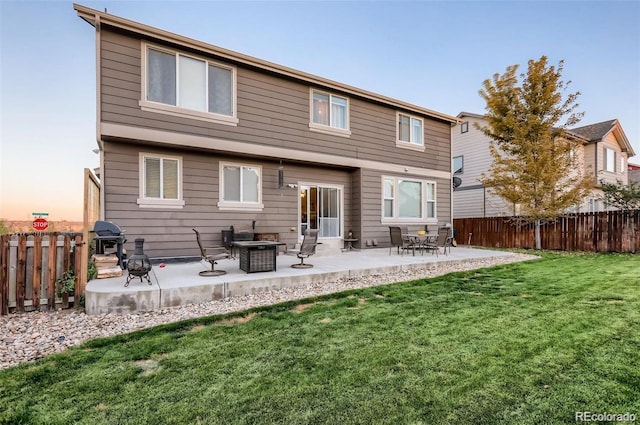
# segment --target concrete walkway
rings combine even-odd
[[[394,273],[429,267],[437,263],[450,262],[456,263],[515,255],[512,253],[455,246],[447,256],[424,253],[398,255],[394,249],[390,256],[388,248],[369,249],[361,251],[352,251],[330,256],[315,255],[304,261],[315,266],[308,269],[293,269],[291,265],[300,262],[295,255],[280,254],[277,258],[277,270],[273,272],[246,273],[239,269],[238,259],[227,259],[219,261],[215,269],[226,270],[227,274],[215,277],[201,277],[198,272],[210,269],[210,264],[203,261],[186,263],[168,263],[164,268],[154,265],[150,274],[152,285],[135,278],[125,287],[127,271],[123,271],[123,277],[92,280],[87,285],[85,295],[85,309],[88,314],[118,313],[126,314],[208,302],[213,300],[296,286],[302,286],[320,282],[328,282],[370,275]]]

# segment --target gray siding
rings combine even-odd
[[[125,230],[128,241],[125,247],[132,252],[134,238],[145,237],[145,252],[152,257],[199,256],[194,234],[191,228],[195,228],[201,232],[206,246],[219,245],[221,241],[221,230],[228,229],[230,225],[249,225],[256,219],[256,232],[280,233],[280,240],[291,246],[297,241],[297,232],[291,232],[290,228],[299,226],[298,210],[299,192],[295,189],[278,189],[278,163],[223,156],[205,152],[160,149],[140,145],[113,143],[106,143],[103,179],[105,190],[105,219],[116,223]],[[163,154],[182,157],[183,169],[183,196],[186,205],[182,209],[142,208],[136,203],[139,196],[139,152]],[[219,199],[219,161],[234,161],[253,164],[262,166],[263,196],[264,210],[257,212],[220,211],[217,206]],[[294,183],[302,180],[344,186],[345,230],[353,227],[351,172],[324,168],[285,164],[285,183]]]
[[[107,122],[244,142],[320,153],[335,154],[347,157],[378,161],[449,172],[450,150],[450,125],[425,117],[424,134],[426,149],[423,153],[396,147],[396,110],[364,100],[350,97],[350,127],[352,135],[348,138],[315,132],[309,129],[309,85],[287,80],[241,67],[237,67],[237,106],[239,123],[237,127],[141,110],[138,103],[142,96],[141,75],[141,40],[102,28],[101,37],[101,55],[102,71],[100,84],[102,121]]]
[[[183,146],[161,147],[141,141],[104,140],[103,184],[105,197],[105,219],[115,222],[127,231],[127,249],[133,250],[133,239],[145,237],[145,252],[152,257],[199,256],[192,227],[201,231],[205,245],[218,245],[221,238],[220,231],[234,224],[249,224],[256,219],[256,231],[280,233],[280,240],[290,245],[296,242],[298,234],[289,230],[299,225],[298,209],[299,191],[291,189],[278,189],[278,162],[260,157],[253,152],[238,152],[242,157],[216,152],[213,139],[220,139],[308,152],[311,163],[316,153],[450,173],[451,135],[449,124],[424,116],[425,152],[396,147],[396,109],[349,95],[351,136],[347,138],[309,130],[310,85],[241,66],[237,66],[237,126],[233,126],[142,110],[139,104],[142,96],[141,40],[103,26],[101,32],[100,114],[101,122],[211,138],[210,150],[194,150]],[[353,230],[361,246],[368,239],[377,239],[382,247],[389,242],[388,225],[381,223],[381,171],[337,168],[332,164],[318,165],[288,162],[283,158],[285,168],[285,183],[309,182],[342,185],[344,189],[344,231]],[[142,208],[136,203],[139,196],[139,152],[182,156],[184,207],[179,209]],[[234,161],[262,166],[264,210],[259,212],[220,211],[217,206],[219,199],[219,161]],[[451,223],[451,184],[449,179],[435,179],[437,183],[438,222]]]

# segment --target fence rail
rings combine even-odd
[[[592,213],[569,214],[560,217],[541,226],[541,243],[543,249],[573,251],[602,252],[637,252],[640,245],[640,209],[631,211],[611,211]],[[535,248],[534,224],[522,224],[518,217],[484,217],[482,218],[470,218],[454,219],[453,225],[456,230],[456,238],[458,242],[479,246],[505,248]]]
[[[0,315],[5,315],[12,311],[19,312],[35,310],[52,310],[59,307],[68,308],[70,303],[83,294],[84,283],[77,277],[81,276],[82,266],[87,267],[81,260],[84,249],[83,237],[81,233],[59,233],[36,233],[5,235],[0,236]],[[59,297],[56,293],[56,282],[67,270],[72,270],[76,277],[74,295],[70,297],[63,295]]]

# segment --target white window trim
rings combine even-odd
[[[383,175],[381,181],[381,224],[438,224],[437,211],[437,182],[430,180],[425,180],[417,178],[410,178],[398,176],[391,176]],[[399,192],[398,185],[400,181],[410,181],[422,183],[422,189],[423,209],[422,207],[423,216],[419,218],[415,218],[397,217],[397,212],[399,207],[398,196]],[[392,179],[394,182],[394,217],[384,217],[384,187],[385,179]],[[427,184],[433,184],[434,188],[435,200],[431,201],[427,200]],[[427,204],[432,201],[434,204],[434,217],[427,217]]]
[[[344,205],[345,201],[344,196],[344,185],[327,184],[314,182],[304,181],[298,181],[298,187],[307,186],[311,187],[315,187],[318,189],[322,188],[335,189],[339,190],[340,206],[340,218],[339,216],[340,223],[339,236],[326,237],[320,236],[320,233],[318,233],[318,239],[327,240],[341,240],[344,236],[344,213],[345,209]],[[301,217],[301,209],[300,202],[298,202],[298,217]],[[303,234],[298,236],[302,238]]]
[[[219,162],[219,201],[217,205],[220,211],[261,211],[264,209],[264,205],[262,201],[262,191],[263,179],[262,166],[246,163],[224,162]],[[259,173],[258,202],[254,203],[248,202],[223,201],[224,181],[224,166],[245,167],[249,167],[258,169]]]
[[[175,50],[168,49],[164,47],[142,41],[141,44],[141,79],[142,86],[141,91],[142,98],[139,102],[140,110],[194,119],[226,125],[237,126],[239,120],[237,117],[237,67],[211,60],[204,57],[194,55]],[[168,53],[204,61],[208,69],[209,64],[232,70],[232,96],[233,106],[232,117],[211,112],[206,112],[188,109],[177,106],[160,103],[147,100],[147,52],[149,48]]]
[[[310,88],[309,97],[309,130],[317,132],[327,134],[335,135],[347,138],[351,136],[350,125],[350,100],[348,97],[340,95],[335,95],[329,92]],[[346,129],[339,128],[328,125],[324,125],[313,122],[313,94],[315,93],[327,95],[330,97],[335,96],[346,99],[347,103],[346,110]],[[331,101],[329,101],[329,112],[331,109]]]
[[[424,119],[418,116],[413,115],[398,111],[396,111],[396,146],[401,148],[424,152],[425,150],[425,134]],[[416,119],[421,122],[422,132],[422,139],[421,144],[409,141],[409,142],[400,140],[400,127],[399,122],[400,115],[404,116],[409,117],[410,121],[409,135],[411,136],[412,133],[411,128],[411,119]]]
[[[183,197],[183,176],[183,166],[182,157],[178,156],[174,156],[144,152],[139,152],[139,195],[137,202],[140,208],[167,208],[182,209],[185,204]],[[177,174],[178,178],[178,182],[177,186],[178,190],[178,200],[171,199],[151,198],[145,198],[145,184],[144,161],[145,158],[155,158],[162,159],[177,160],[178,164],[178,169]]]

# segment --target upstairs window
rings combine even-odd
[[[615,173],[616,171],[615,165],[616,163],[616,151],[610,148],[604,148],[604,167],[605,171]]]
[[[316,130],[342,133],[349,136],[349,102],[348,98],[320,91],[311,90],[311,117],[310,128]]]
[[[461,134],[467,133],[469,128],[469,122],[467,121],[461,123]]]
[[[144,63],[145,74],[145,96],[140,105],[160,112],[164,111],[198,116],[205,119],[218,120],[235,123],[235,68],[196,57],[154,47],[147,46],[145,50],[146,56]]]
[[[400,113],[397,114],[398,119],[397,128],[397,144],[401,146],[404,145],[410,145],[415,147],[422,148],[424,144],[423,141],[423,120],[420,118]]]

